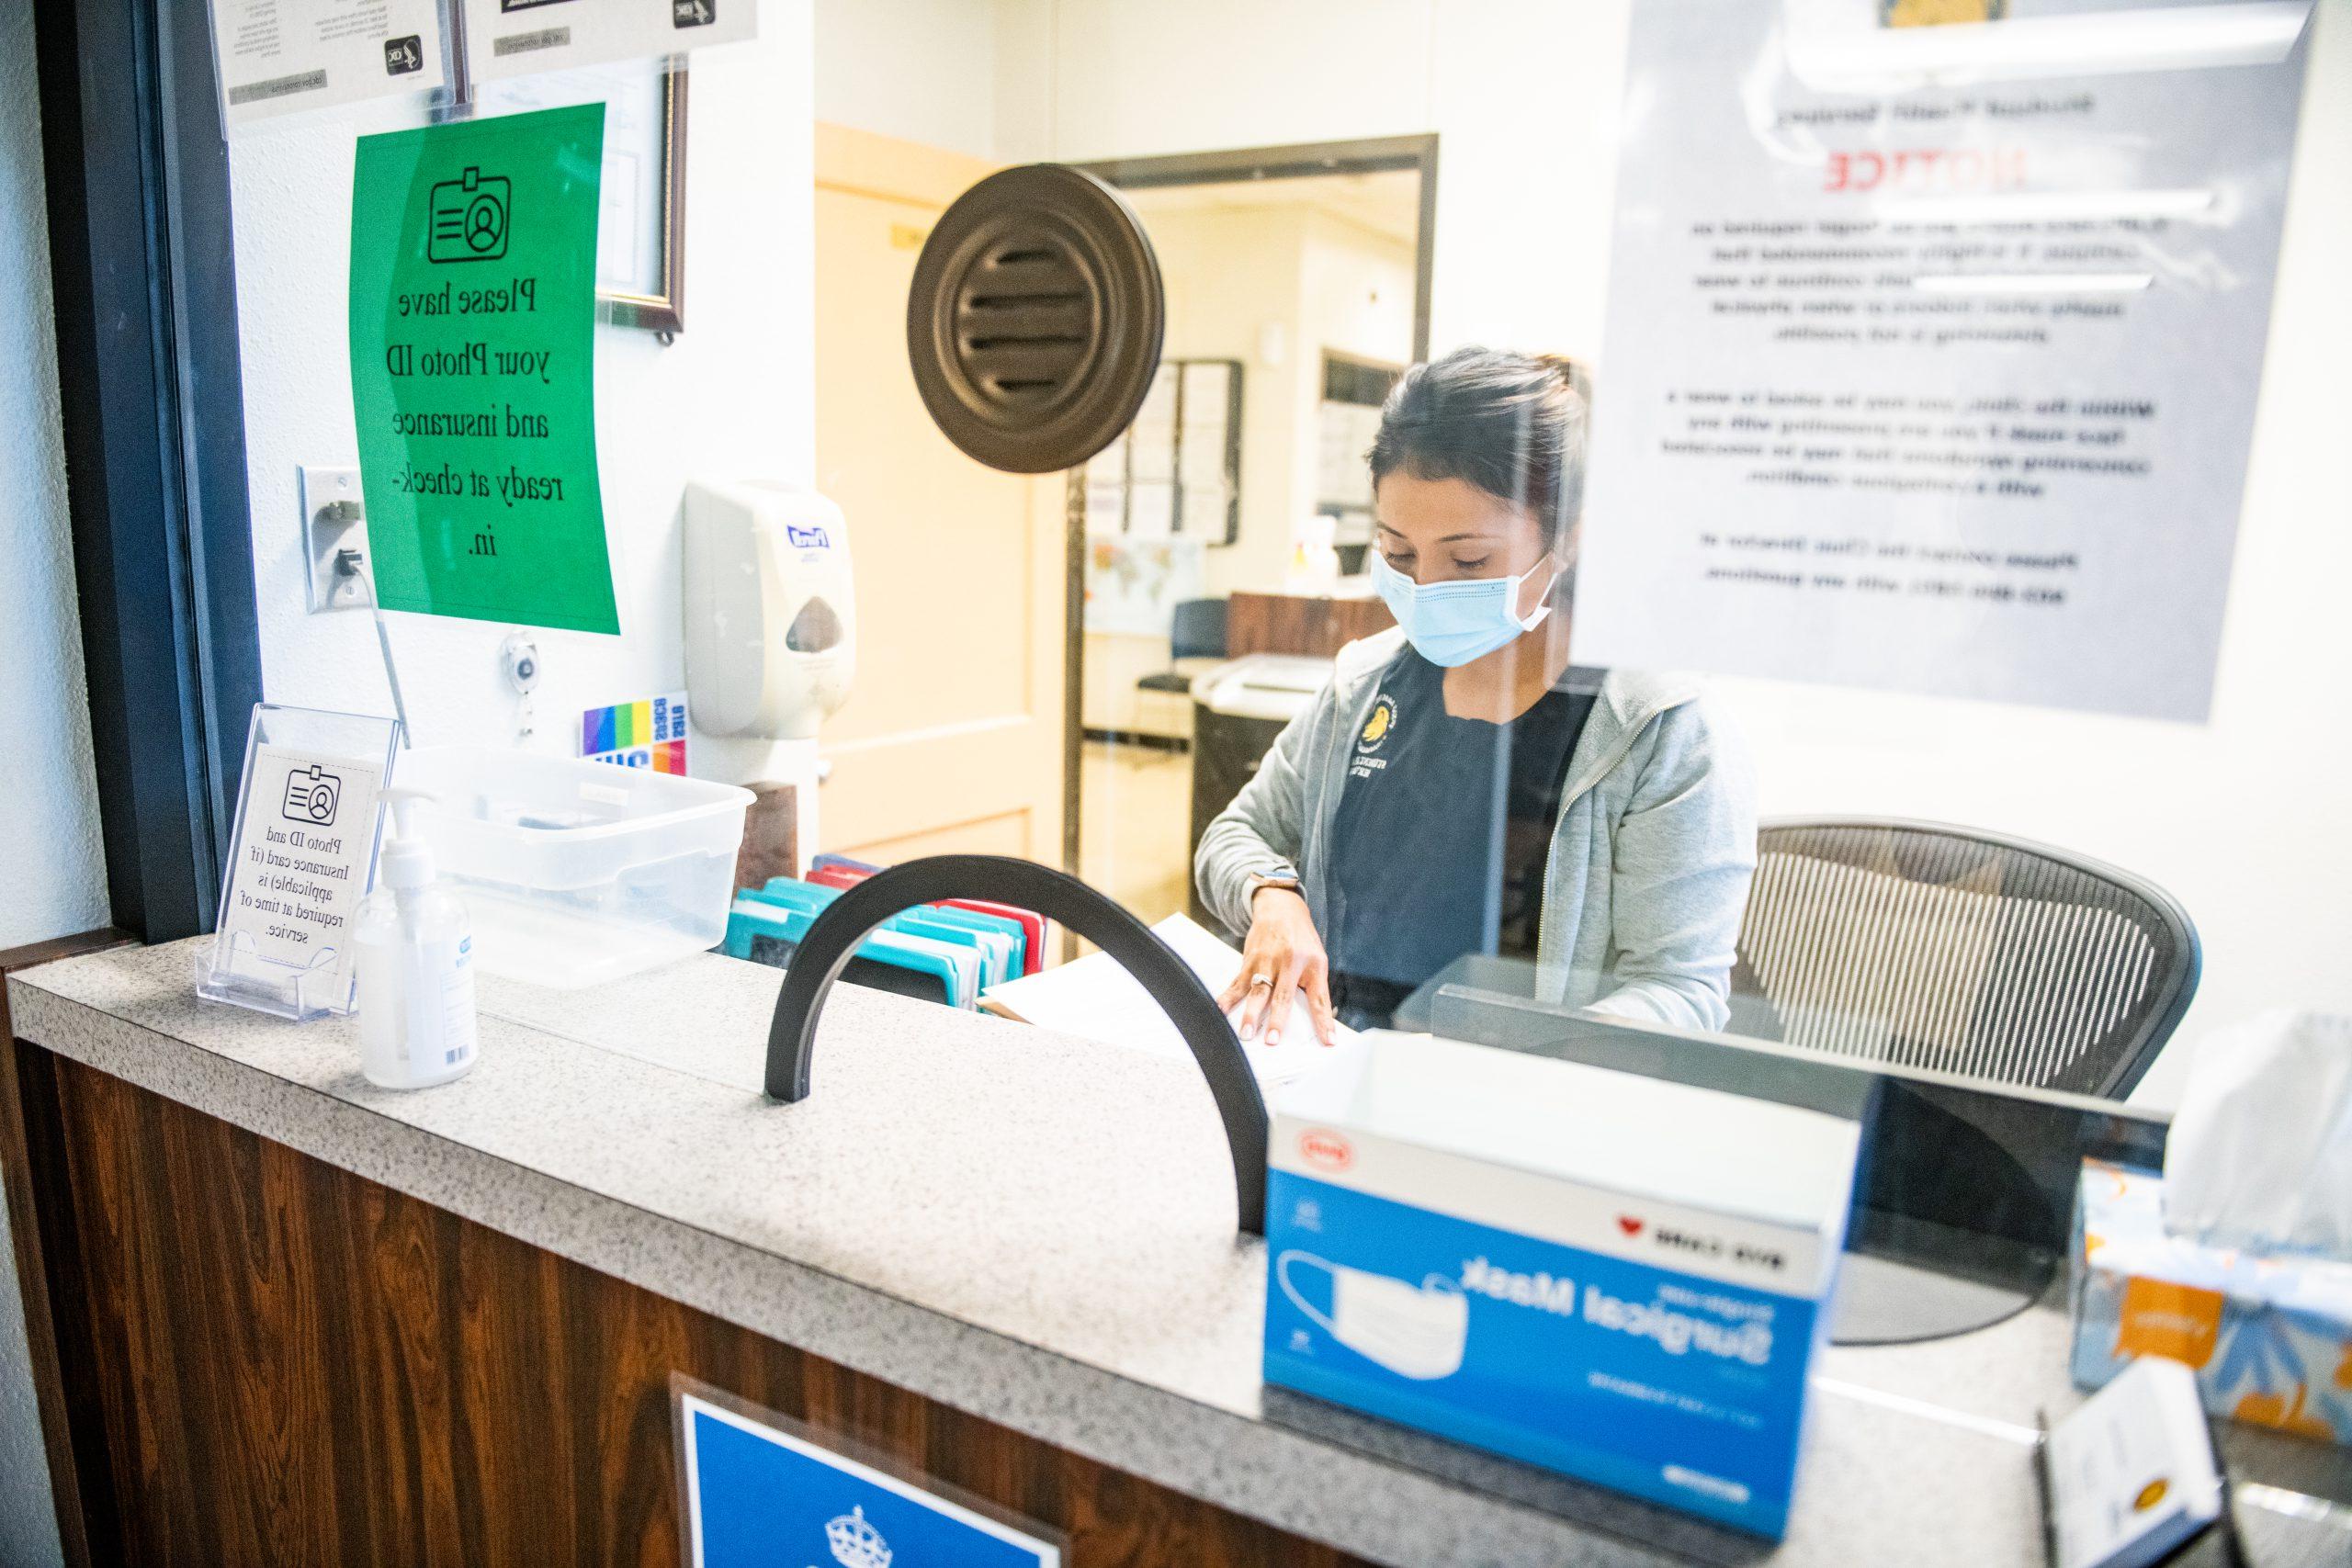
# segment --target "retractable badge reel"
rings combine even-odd
[[[532,694],[541,677],[542,660],[535,639],[526,632],[515,631],[503,639],[499,649],[501,669],[506,683],[517,697],[515,719],[517,739],[526,739],[535,733],[535,708]]]

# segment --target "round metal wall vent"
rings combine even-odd
[[[908,345],[917,387],[935,423],[957,447],[978,461],[1007,472],[1037,473],[1080,466],[1108,446],[1133,422],[1159,367],[1164,329],[1164,289],[1154,252],[1137,217],[1114,190],[1098,179],[1063,164],[1035,164],[1001,171],[979,182],[957,199],[933,227],[916,266],[909,305]]]

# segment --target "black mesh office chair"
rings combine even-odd
[[[1735,1031],[1772,1034],[1788,1044],[2017,1085],[2120,1099],[2141,1078],[2187,1009],[2199,981],[2199,948],[2193,922],[2170,894],[2134,874],[2055,848],[1952,825],[1891,818],[1772,820],[1759,830],[1759,863],[1743,920],[1733,982]],[[1751,1021],[1766,1011],[1778,1018],[1762,1029]]]
[[[1186,696],[1191,691],[1191,677],[1172,667],[1185,659],[1224,659],[1227,645],[1227,601],[1219,597],[1182,601],[1173,607],[1171,620],[1171,670],[1142,676],[1137,682],[1138,689]]]

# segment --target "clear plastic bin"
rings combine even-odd
[[[599,984],[718,945],[723,938],[734,889],[733,873],[751,792],[705,780],[515,750],[457,746],[413,749],[398,758],[395,782],[435,795],[413,808],[416,829],[432,846],[438,873],[466,902],[471,914],[477,960],[486,970],[527,982],[567,989]]]

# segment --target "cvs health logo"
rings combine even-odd
[[[1298,1135],[1297,1145],[1299,1155],[1306,1164],[1319,1169],[1335,1172],[1347,1170],[1353,1163],[1353,1149],[1348,1140],[1338,1133],[1323,1129],[1306,1129]]]
[[[1620,1213],[1616,1218],[1617,1227],[1628,1241],[1638,1238],[1648,1229],[1652,1245],[1710,1258],[1725,1258],[1741,1265],[1781,1272],[1788,1268],[1788,1258],[1780,1249],[1767,1246],[1728,1241],[1722,1237],[1670,1227],[1651,1229],[1644,1217]]]

